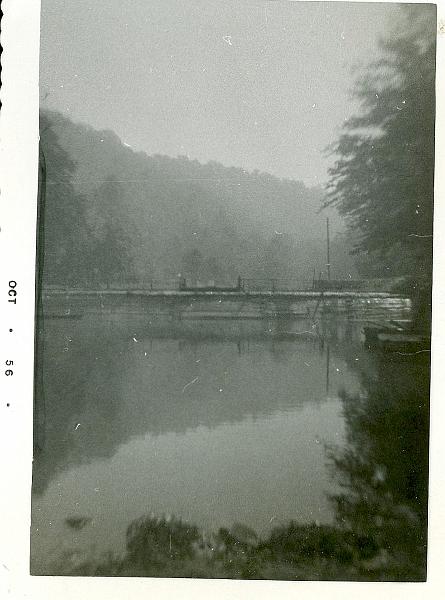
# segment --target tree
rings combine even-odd
[[[355,538],[369,541],[363,548],[375,546],[392,558],[388,565],[396,579],[411,580],[423,580],[426,572],[427,523],[428,519],[428,480],[429,368],[420,360],[397,363],[397,377],[394,376],[394,363],[383,357],[377,358],[372,367],[365,361],[357,361],[356,352],[352,347],[347,350],[346,361],[350,368],[357,372],[362,388],[361,396],[341,392],[346,428],[345,432],[346,440],[342,447],[328,447],[328,455],[339,481],[339,492],[331,496],[339,525],[354,533]]]
[[[435,7],[431,5],[408,5],[400,8],[402,18],[398,28],[380,43],[382,57],[368,66],[365,73],[357,80],[353,94],[361,103],[361,113],[347,121],[339,138],[331,148],[338,157],[330,172],[326,205],[334,205],[346,219],[355,244],[355,252],[366,254],[370,263],[380,266],[389,275],[406,277],[415,289],[429,290],[431,285],[434,156],[435,89]]]
[[[182,270],[186,277],[190,277],[192,285],[197,285],[200,275],[202,269],[203,259],[201,252],[195,247],[185,253],[182,260]]]
[[[273,279],[287,279],[291,277],[295,271],[296,257],[296,251],[295,244],[291,237],[284,233],[275,233],[270,239],[265,249],[263,265],[265,277]]]
[[[45,233],[41,238],[43,242],[39,268],[43,271],[43,284],[73,285],[84,283],[86,273],[88,269],[88,238],[86,222],[86,201],[83,195],[76,192],[73,183],[73,177],[77,167],[69,155],[60,145],[59,140],[52,127],[54,123],[44,115],[40,114],[40,173],[44,175],[45,181],[40,182],[41,189],[45,189],[44,209],[41,214],[42,221],[40,225]]]
[[[108,177],[98,190],[95,199],[95,216],[93,220],[93,232],[94,242],[93,253],[91,258],[95,277],[97,283],[105,283],[108,287],[114,282],[124,283],[132,279],[133,272],[132,265],[132,245],[138,245],[138,237],[135,231],[129,231],[130,221],[122,202],[122,191],[119,183]]]

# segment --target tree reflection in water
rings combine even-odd
[[[359,396],[341,392],[347,429],[347,447],[327,447],[326,452],[334,477],[341,480],[342,492],[330,497],[336,508],[337,523],[333,526],[291,523],[274,529],[267,539],[261,540],[250,528],[237,524],[231,530],[221,529],[215,534],[202,533],[194,526],[171,518],[141,517],[129,525],[127,533],[127,553],[122,557],[84,558],[76,565],[76,558],[67,554],[54,570],[59,574],[180,577],[302,579],[423,581],[426,576],[429,393],[429,366],[413,357],[390,359],[386,356],[374,356],[374,362],[361,361],[356,351],[348,357],[349,364],[359,371],[363,390]]]
[[[424,580],[426,574],[429,400],[429,366],[426,355],[373,355],[358,343],[356,324],[351,320],[321,319],[319,335],[299,346],[305,357],[323,355],[326,360],[315,373],[318,381],[303,378],[311,371],[297,370],[301,401],[312,401],[327,385],[326,396],[338,393],[333,366],[340,358],[360,379],[359,392],[340,391],[346,428],[346,446],[325,448],[334,481],[341,482],[341,492],[329,497],[335,508],[336,524],[292,523],[275,528],[264,540],[242,524],[210,534],[172,517],[144,516],[129,523],[125,555],[87,556],[84,551],[67,551],[45,574],[299,579],[366,580]],[[101,337],[88,320],[89,337],[84,330],[77,336],[60,326],[47,341],[45,366],[47,404],[51,412],[45,449],[34,466],[34,494],[41,494],[57,471],[69,463],[82,464],[93,455],[108,456],[134,432],[186,431],[203,414],[209,426],[269,410],[269,395],[265,393],[264,406],[258,395],[237,397],[216,410],[207,393],[188,403],[184,413],[182,395],[175,396],[168,386],[172,375],[162,353],[164,347],[170,351],[177,342],[168,340],[157,346],[162,384],[159,388],[168,394],[169,402],[153,397],[150,403],[134,402],[121,408],[120,382],[124,365],[139,399],[146,393],[147,381],[139,378],[141,360],[146,363],[145,353],[127,336],[117,336],[111,326],[107,329],[100,327]],[[295,371],[299,363],[294,361],[296,342],[276,336],[266,344],[276,369],[289,363]],[[189,342],[179,342],[177,369],[183,368],[180,379],[186,381],[195,374],[197,351]],[[239,355],[254,356],[255,344],[247,339],[238,342],[237,352],[227,352],[226,362],[239,360]],[[89,432],[88,425],[106,419],[113,425],[103,431],[95,427]],[[289,399],[276,393],[275,404],[287,408]],[[77,422],[84,423],[76,438],[68,434]],[[63,340],[69,340],[69,352],[61,352]],[[109,337],[104,351],[104,331]],[[289,324],[283,324],[285,334]]]
[[[328,453],[337,473],[341,479],[344,492],[331,498],[336,504],[337,518],[339,525],[368,540],[372,547],[378,549],[370,566],[385,565],[396,579],[424,579],[426,574],[428,468],[429,392],[429,367],[413,357],[389,360],[387,356],[376,357],[376,373],[360,372],[365,395],[357,397],[342,393],[347,431],[347,446],[345,450],[328,449]]]

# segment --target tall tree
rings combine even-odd
[[[44,209],[41,213],[44,245],[42,255],[44,263],[38,266],[43,272],[43,284],[74,285],[84,283],[86,274],[88,270],[88,250],[89,246],[86,222],[86,202],[84,196],[76,192],[73,181],[76,166],[68,153],[61,147],[58,137],[54,131],[52,121],[44,114],[40,115],[40,161],[43,168],[39,171],[44,174],[45,181],[41,183],[45,190]]]
[[[133,280],[133,262],[132,258],[134,247],[139,245],[139,238],[137,233],[131,226],[131,221],[122,202],[123,193],[120,183],[108,177],[104,183],[100,186],[95,196],[95,215],[92,221],[92,231],[94,242],[94,247],[91,259],[96,283],[104,283],[108,287],[114,283],[123,284]]]
[[[295,272],[295,265],[297,258],[295,244],[291,236],[283,233],[275,233],[270,239],[265,249],[263,262],[264,274],[265,278],[278,279],[289,279]]]
[[[190,250],[183,256],[182,263],[182,268],[183,274],[191,279],[191,284],[196,286],[200,277],[202,269],[203,262],[203,258],[201,253],[198,248],[195,247]]]
[[[361,113],[345,122],[342,132],[332,149],[338,158],[331,170],[326,205],[334,205],[347,220],[355,245],[355,251],[367,255],[367,261],[391,276],[403,276],[410,280],[414,288],[428,290],[431,281],[434,156],[435,94],[435,7],[431,5],[408,5],[401,8],[401,22],[386,39],[381,41],[381,59],[371,63],[356,82],[353,94],[361,103]]]

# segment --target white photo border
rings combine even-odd
[[[0,133],[0,356],[2,367],[0,374],[0,468],[1,478],[0,509],[0,592],[1,598],[42,600],[91,598],[112,600],[148,598],[164,599],[209,597],[214,598],[325,598],[341,600],[378,594],[380,599],[409,600],[421,596],[440,597],[445,589],[443,582],[443,553],[445,546],[444,462],[441,457],[444,447],[442,429],[445,423],[445,403],[441,395],[445,387],[444,351],[445,327],[445,127],[444,101],[445,87],[445,0],[438,0],[436,155],[432,362],[431,443],[430,461],[428,579],[426,583],[362,583],[208,580],[190,579],[69,577],[30,577],[29,562],[32,469],[35,266],[38,148],[40,0],[2,0],[3,14],[1,40],[3,46]],[[7,303],[11,281],[16,282],[17,304]],[[14,360],[14,376],[4,376],[5,360]]]

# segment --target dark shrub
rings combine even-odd
[[[198,528],[178,520],[174,519],[147,517],[143,517],[132,522],[127,529],[127,548],[129,560],[140,565],[150,563],[163,562],[166,558],[181,559],[193,556],[194,550],[194,544],[200,537]]]

